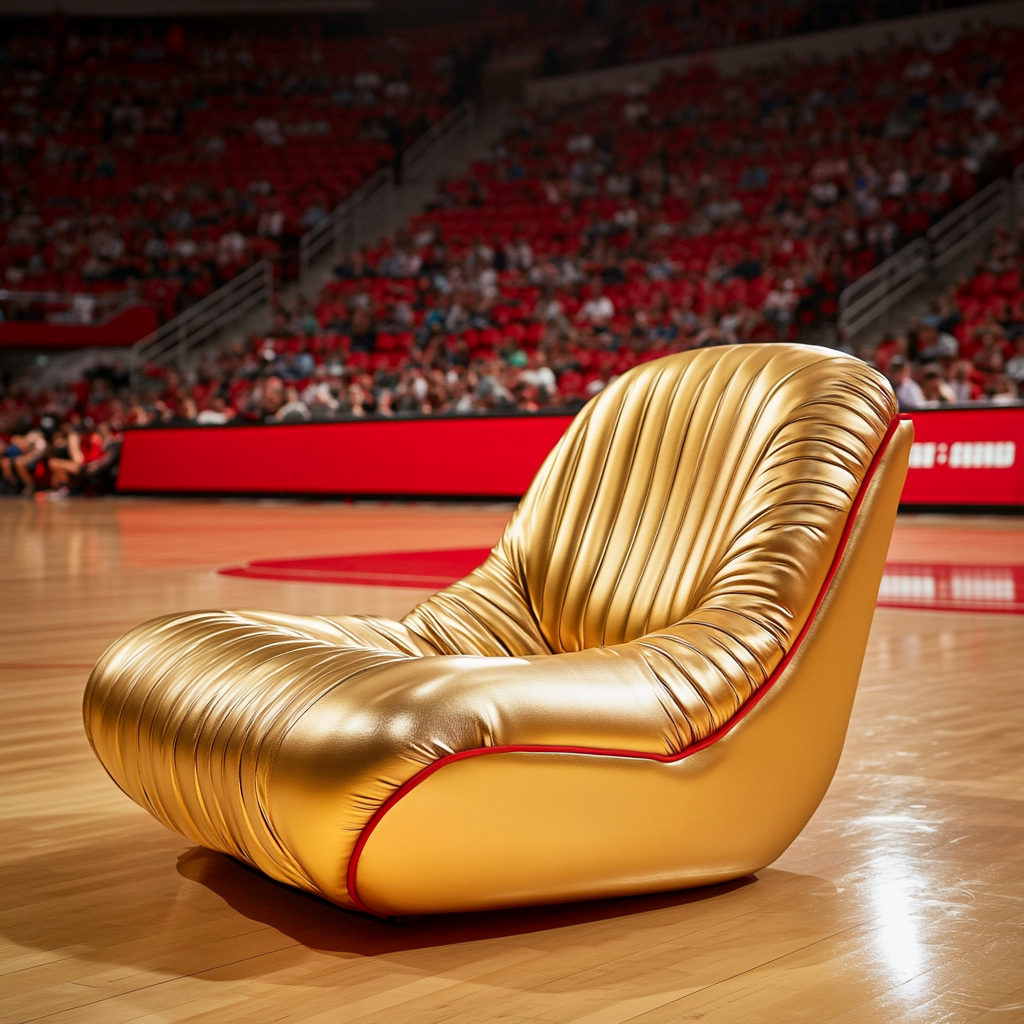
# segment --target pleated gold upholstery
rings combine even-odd
[[[284,881],[350,906],[348,867],[360,836],[387,800],[424,770],[453,754],[491,747],[581,748],[663,756],[677,755],[730,722],[782,663],[818,600],[862,484],[897,412],[886,380],[860,361],[828,351],[784,344],[702,350],[645,364],[621,377],[584,408],[546,461],[489,559],[469,576],[421,604],[401,622],[364,618],[310,618],[260,612],[197,612],[148,622],[116,643],[99,661],[87,687],[84,720],[94,749],[118,785],[171,828],[204,845],[224,851]]]

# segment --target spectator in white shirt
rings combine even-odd
[[[553,396],[557,391],[557,380],[553,370],[547,365],[544,353],[535,350],[528,358],[528,366],[520,372],[519,377],[520,381],[544,393],[549,397]]]
[[[223,425],[227,423],[234,417],[235,413],[222,396],[217,395],[212,398],[208,406],[199,412],[195,419],[196,423],[202,425]]]
[[[1005,364],[1004,371],[1008,377],[1018,385],[1024,384],[1024,334],[1015,339],[1015,353]]]
[[[607,326],[614,315],[614,306],[610,298],[604,295],[600,280],[595,278],[591,285],[590,297],[581,307],[577,314],[576,320],[587,323],[596,328]]]
[[[284,233],[285,217],[283,212],[275,203],[270,209],[263,212],[260,216],[258,221],[257,230],[260,235],[270,238],[278,238]]]
[[[920,387],[911,375],[911,366],[904,357],[896,355],[889,364],[889,374],[898,402],[900,411],[910,411],[921,408],[925,401],[924,395]]]

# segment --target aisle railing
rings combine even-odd
[[[472,128],[475,122],[475,106],[470,100],[463,100],[436,123],[407,149],[401,158],[402,183],[412,183],[441,155],[455,142]]]
[[[915,240],[843,290],[839,297],[838,328],[845,343],[859,334],[908,294],[926,282],[959,256],[980,244],[1001,224],[1013,224],[1016,216],[1024,214],[1024,163],[1016,167],[1010,180],[998,179],[972,197],[930,228],[925,237]]]
[[[363,243],[388,204],[393,201],[396,183],[393,168],[387,167],[379,171],[302,237],[299,244],[299,287],[308,287],[313,264],[323,258],[332,257]],[[401,159],[402,183],[412,183],[428,172],[432,164],[474,125],[475,107],[468,99],[452,109],[406,150]]]
[[[838,322],[847,340],[884,313],[906,295],[924,283],[930,274],[929,246],[926,239],[919,238],[884,261],[842,291],[839,300]]]
[[[142,383],[146,363],[172,364],[221,330],[263,305],[271,302],[274,291],[273,267],[268,261],[262,260],[137,343],[129,356],[133,388]],[[307,286],[314,262],[362,243],[381,219],[387,205],[394,201],[395,181],[393,168],[381,169],[329,214],[301,237],[299,244],[299,286]],[[423,173],[431,163],[472,127],[476,110],[470,101],[463,101],[433,126],[404,153],[401,166],[404,179],[411,181]]]
[[[1016,166],[1011,178],[1011,225],[1017,225],[1024,216],[1024,162]]]
[[[313,263],[326,254],[332,256],[344,249],[353,246],[366,224],[370,223],[380,212],[383,205],[392,199],[394,176],[393,170],[388,167],[380,170],[337,207],[301,237],[299,245],[299,279],[302,286],[307,284]]]
[[[178,362],[183,356],[221,330],[272,300],[274,287],[273,268],[269,261],[264,260],[258,262],[202,300],[194,304],[133,346],[129,358],[132,388],[137,390],[143,380],[145,365],[155,363],[165,366]]]
[[[1011,184],[1005,179],[999,179],[983,189],[929,229],[926,236],[929,244],[932,271],[942,268],[962,253],[987,237],[996,226],[1011,221]]]

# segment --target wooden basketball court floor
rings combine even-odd
[[[0,501],[0,681],[2,876],[0,1020],[7,1022],[238,1021],[613,1024],[624,1022],[1007,1022],[1024,1020],[1024,622],[1020,615],[878,608],[843,760],[823,805],[790,850],[759,875],[720,888],[562,907],[384,923],[353,915],[282,887],[168,832],[114,788],[91,753],[81,727],[80,698],[90,666],[107,644],[136,623],[158,614],[199,607],[264,607],[304,613],[404,613],[426,591],[232,578],[214,571],[249,559],[486,546],[496,540],[510,507],[129,500],[62,502]],[[1024,565],[1024,520],[901,517],[889,557],[906,566],[934,562],[1000,567]]]

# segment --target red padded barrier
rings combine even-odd
[[[86,347],[129,347],[156,330],[158,326],[157,311],[153,306],[141,303],[129,307],[102,323],[90,325],[52,323],[13,320],[0,324],[0,347],[27,347],[47,349],[68,349]]]
[[[902,505],[975,506],[1024,506],[1024,407],[987,407],[923,410],[910,415],[915,427],[915,439],[908,476],[901,500]]]
[[[160,428],[126,431],[117,488],[122,491],[202,493],[396,495],[517,497],[523,494],[545,457],[572,421],[569,415],[542,416],[528,415],[503,417],[432,418],[261,426]]]
[[[121,491],[252,494],[319,494],[517,497],[522,495],[542,461],[572,420],[568,415],[522,415],[514,416],[380,420],[269,426],[153,428],[126,432],[118,487]],[[910,415],[917,434],[903,499],[903,505],[1024,506],[1024,407],[921,411]]]

